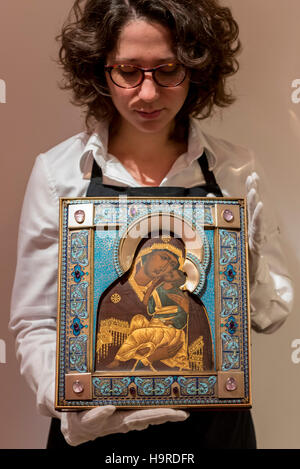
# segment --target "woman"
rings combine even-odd
[[[255,160],[248,150],[202,133],[199,121],[210,115],[215,106],[225,107],[234,101],[226,86],[226,79],[238,70],[236,55],[239,49],[238,28],[228,8],[221,7],[217,0],[76,0],[73,9],[73,16],[63,30],[61,37],[60,60],[65,72],[65,88],[72,89],[75,103],[86,108],[88,131],[71,138],[37,158],[28,186],[22,214],[17,269],[14,287],[10,327],[16,337],[21,369],[37,396],[37,405],[42,414],[55,417],[50,433],[49,447],[66,447],[82,445],[89,447],[138,448],[145,442],[163,441],[162,446],[170,448],[242,448],[255,447],[255,437],[250,412],[191,412],[190,417],[186,412],[170,409],[150,409],[139,411],[116,411],[112,405],[80,413],[60,413],[54,411],[56,316],[56,268],[58,233],[58,197],[107,196],[122,194],[152,196],[214,196],[248,197],[249,221],[249,247],[251,266],[252,325],[257,331],[272,332],[283,323],[291,306],[291,288],[280,250],[279,232],[271,214],[271,210],[261,198]],[[266,225],[261,224],[263,203],[264,209]]]

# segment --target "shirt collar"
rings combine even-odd
[[[211,146],[205,132],[202,131],[199,120],[194,118],[190,118],[189,138],[188,143],[188,161],[190,165],[194,160],[199,158],[203,153],[204,149],[208,157],[209,170],[212,171],[215,167],[217,158],[215,152]]]
[[[108,133],[109,125],[108,121],[102,121],[97,123],[97,125],[93,133],[90,137],[80,157],[80,166],[84,179],[90,179],[91,175],[92,163],[94,159],[104,173],[108,165],[116,163],[114,162],[118,159],[108,153]],[[205,134],[201,129],[198,120],[194,118],[190,118],[190,123],[188,145],[188,150],[186,154],[184,154],[185,165],[188,166],[201,156],[205,150],[208,158],[209,168],[212,171],[216,165],[216,156]]]

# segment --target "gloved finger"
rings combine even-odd
[[[97,428],[100,424],[102,425],[104,421],[111,417],[116,411],[116,407],[111,405],[106,405],[108,406],[102,406],[96,407],[90,410],[79,413],[78,414],[79,419],[82,425],[91,429],[93,428]]]
[[[135,429],[138,430],[146,428],[150,425],[155,425],[162,424],[168,422],[174,422],[183,421],[187,419],[189,415],[187,412],[180,410],[159,408],[157,409],[147,409],[139,411],[134,412],[128,415],[124,420],[125,425],[131,430]]]
[[[247,197],[247,202],[248,212],[249,224],[252,223],[252,220],[255,209],[258,203],[258,195],[257,191],[253,188],[248,192]]]
[[[246,178],[246,191],[247,193],[253,188],[258,191],[259,187],[259,181],[260,179],[257,173],[255,172],[254,172]]]
[[[246,185],[246,193],[250,193],[249,192],[253,186],[252,181],[252,175],[249,175],[246,180],[245,187]]]
[[[257,236],[255,235],[261,234],[262,230],[263,222],[263,204],[260,200],[255,207],[254,211],[252,215],[251,224],[249,228],[249,233],[253,236]]]
[[[262,202],[258,202],[257,206],[256,206],[253,214],[252,221],[251,225],[249,229],[249,237],[251,240],[251,246],[258,254],[259,252],[263,242],[263,204]]]
[[[255,232],[261,232],[263,221],[263,203],[260,201],[259,201],[256,206],[253,215],[252,222],[253,228]]]

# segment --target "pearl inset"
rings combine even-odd
[[[227,222],[232,222],[234,219],[234,215],[232,211],[228,209],[226,209],[225,211],[224,209],[223,215],[223,219]]]
[[[129,209],[129,214],[131,217],[135,217],[138,213],[138,210],[136,206],[131,206]]]
[[[229,377],[226,381],[225,386],[227,391],[235,391],[237,388],[238,387],[237,382],[234,377]]]
[[[85,220],[85,212],[82,210],[78,210],[74,213],[74,217],[76,221],[78,224],[82,224]]]
[[[78,380],[74,381],[74,382],[72,386],[72,390],[73,388],[74,393],[79,394],[81,394],[84,390],[84,385]]]

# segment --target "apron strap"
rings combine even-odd
[[[101,184],[102,182],[102,171],[100,167],[95,160],[94,158],[93,160],[93,164],[91,176],[91,180],[94,179],[98,179]]]
[[[209,170],[209,168],[207,156],[205,151],[203,151],[203,154],[197,159],[206,182],[206,184],[211,185],[215,185],[213,186],[219,187],[216,180],[213,172]],[[97,179],[97,182],[102,184],[103,182],[103,178],[102,171],[100,167],[96,162],[94,158],[91,179]]]
[[[218,187],[218,185],[213,172],[209,170],[209,168],[207,156],[206,152],[204,151],[202,155],[198,160],[198,162],[200,166],[205,179],[206,183],[210,185],[214,185]]]

